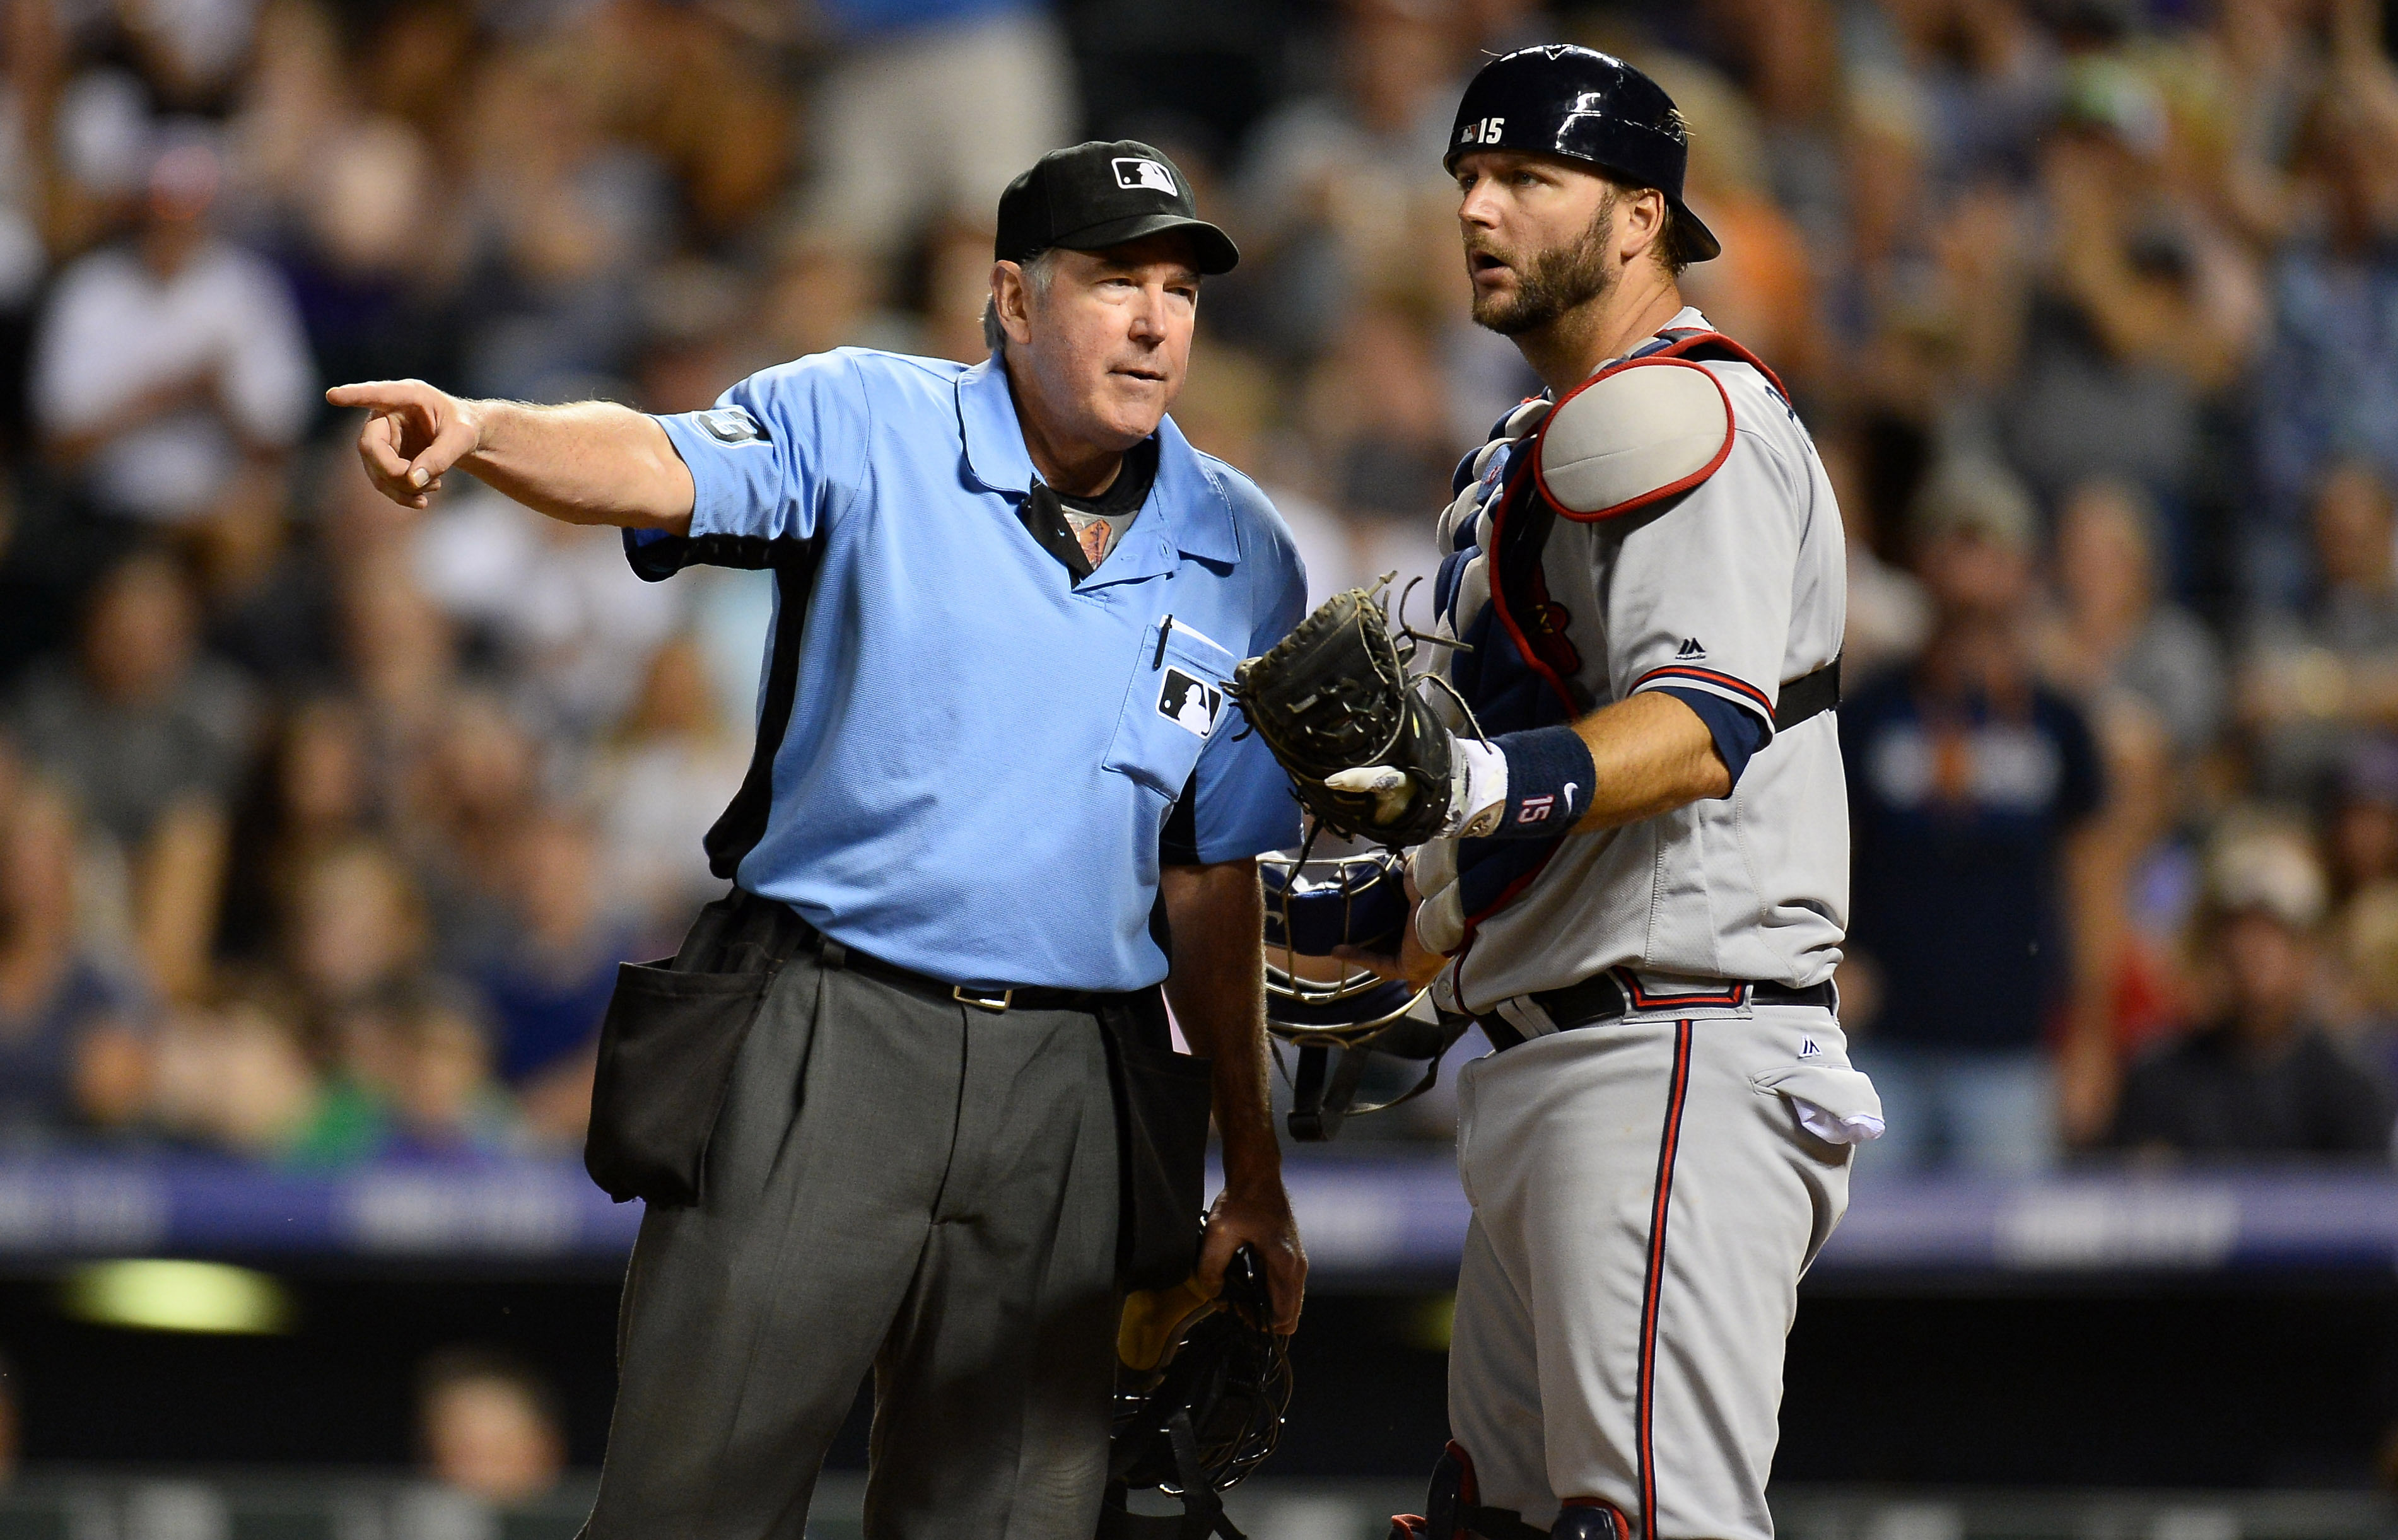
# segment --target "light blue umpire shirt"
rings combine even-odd
[[[1192,449],[1169,418],[1160,425],[1158,468],[1148,498],[1116,546],[1079,588],[1018,518],[1036,476],[1000,363],[974,367],[848,347],[762,371],[732,387],[713,410],[658,418],[694,478],[690,541],[651,532],[628,534],[628,553],[646,577],[720,553],[821,537],[820,565],[802,636],[796,701],[775,763],[764,834],[737,867],[739,887],[788,904],[836,941],[950,984],[1126,990],[1162,980],[1167,960],[1151,934],[1164,824],[1188,784],[1197,859],[1229,861],[1296,844],[1300,818],[1286,777],[1223,691],[1234,663],[1276,642],[1304,613],[1305,578],[1289,532],[1267,499],[1242,473]]]

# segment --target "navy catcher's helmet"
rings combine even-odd
[[[1479,149],[1503,149],[1548,154],[1583,161],[1663,194],[1686,237],[1685,248],[1692,261],[1718,256],[1721,244],[1682,201],[1688,148],[1686,127],[1668,94],[1644,73],[1612,56],[1578,46],[1553,44],[1522,48],[1486,63],[1469,85],[1460,105],[1443,165],[1452,171],[1459,157]]]
[[[1136,1293],[1127,1299],[1118,1343],[1118,1383],[1107,1487],[1098,1540],[1245,1540],[1223,1512],[1220,1497],[1273,1452],[1293,1387],[1285,1338],[1273,1332],[1273,1309],[1264,1269],[1253,1248],[1243,1245],[1227,1265],[1221,1292],[1211,1300],[1200,1294],[1195,1279],[1176,1289]],[[1184,1511],[1177,1517],[1132,1514],[1127,1493],[1152,1488],[1180,1498]]]
[[[1402,857],[1388,850],[1352,848],[1352,852],[1316,857],[1314,838],[1300,850],[1260,857],[1265,897],[1266,1025],[1275,1038],[1300,1050],[1288,1125],[1294,1139],[1310,1142],[1329,1140],[1348,1115],[1381,1110],[1413,1098],[1435,1084],[1440,1057],[1463,1031],[1464,1018],[1444,1023],[1429,1003],[1428,992],[1331,957],[1333,947],[1348,944],[1374,953],[1394,954],[1408,913]],[[1372,1054],[1379,1052],[1425,1064],[1415,1087],[1388,1102],[1360,1105],[1354,1101]]]

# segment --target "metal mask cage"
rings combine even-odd
[[[1308,904],[1321,915],[1326,898],[1337,897],[1340,917],[1334,928],[1343,939],[1357,939],[1363,904],[1370,891],[1400,881],[1400,858],[1382,850],[1314,857],[1303,850],[1298,856],[1270,855],[1260,858],[1266,878],[1270,924],[1265,954],[1268,1026],[1279,1037],[1290,1041],[1323,1040],[1351,1043],[1379,1034],[1406,1015],[1427,991],[1391,981],[1363,967],[1297,950],[1300,930],[1291,912],[1294,901]],[[1338,969],[1336,977],[1319,977],[1328,961]],[[1279,944],[1270,938],[1276,919],[1283,938]]]

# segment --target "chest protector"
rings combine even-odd
[[[1487,736],[1571,722],[1599,705],[1582,678],[1583,662],[1569,633],[1572,613],[1550,593],[1543,564],[1545,546],[1558,518],[1594,524],[1656,505],[1697,487],[1720,467],[1733,442],[1731,402],[1700,360],[1736,361],[1753,366],[1786,406],[1788,395],[1773,372],[1746,348],[1718,332],[1685,328],[1662,332],[1653,342],[1596,372],[1560,401],[1529,400],[1502,419],[1484,446],[1461,462],[1453,485],[1457,496],[1439,524],[1446,554],[1434,585],[1438,636],[1462,645],[1448,651],[1448,676]],[[1546,439],[1569,402],[1618,375],[1672,361],[1675,379],[1653,381],[1662,389],[1691,393],[1702,379],[1720,404],[1718,421],[1702,394],[1698,410],[1671,422],[1610,421],[1596,441],[1568,416],[1575,442],[1562,456]],[[1530,887],[1569,834],[1546,839],[1465,839],[1458,842],[1457,864],[1470,947],[1475,928]]]

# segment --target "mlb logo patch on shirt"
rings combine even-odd
[[[1111,163],[1118,186],[1123,189],[1157,191],[1171,196],[1177,195],[1179,191],[1171,172],[1162,163],[1143,157],[1115,157]]]
[[[1156,713],[1205,740],[1211,732],[1222,704],[1222,690],[1176,666],[1166,668],[1156,703]]]
[[[762,425],[747,410],[738,407],[726,407],[694,413],[694,420],[712,437],[727,445],[768,442]]]

